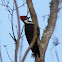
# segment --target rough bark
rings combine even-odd
[[[53,0],[51,1],[50,10],[50,15],[48,21],[48,25],[44,31],[43,35],[41,39],[40,48],[40,55],[41,53],[40,61],[38,62],[44,62],[45,53],[48,45],[49,39],[50,39],[52,34],[53,34],[54,29],[57,17],[58,7],[59,0]]]

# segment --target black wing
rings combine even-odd
[[[34,24],[26,24],[25,27],[25,32],[27,40],[30,46],[30,44],[33,38],[34,34]],[[38,46],[37,39],[36,40],[36,41],[33,47],[31,48],[33,49],[31,49],[35,56],[39,55],[38,56],[40,57],[39,47]],[[39,36],[39,27],[38,30],[38,36],[37,37]]]

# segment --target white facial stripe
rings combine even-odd
[[[25,23],[29,24],[33,24],[33,22],[28,22],[28,20],[24,20]]]

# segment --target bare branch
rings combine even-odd
[[[56,21],[57,17],[57,13],[59,0],[52,0],[50,8],[50,15],[48,21],[48,27],[47,25],[46,29],[43,34],[40,45],[40,50],[41,58],[41,62],[44,62],[44,58],[45,54],[48,44],[50,38],[53,33]]]
[[[21,32],[21,36],[24,28],[24,25]]]
[[[20,38],[21,34],[20,36],[20,25],[19,14],[17,4],[16,0],[14,0],[15,5],[16,9],[17,16],[18,24],[18,36],[16,44],[15,56],[15,62],[17,62],[17,57],[18,49]]]
[[[59,59],[57,51],[55,49],[56,58],[57,56],[57,61],[60,62]]]
[[[5,0],[2,1],[5,3],[5,6],[6,4]]]
[[[14,0],[16,9],[17,16],[18,22],[18,40],[20,37],[20,25],[19,14],[17,5],[16,0]]]
[[[6,49],[7,54],[9,59],[10,59],[11,62],[13,62],[12,59],[11,59],[9,54],[7,50],[7,46],[4,45],[4,46]]]
[[[21,62],[24,62],[25,59],[29,50],[30,50],[30,47],[29,47],[26,52]]]
[[[16,8],[19,8],[25,5],[27,3],[24,3],[24,4]],[[14,10],[16,10],[15,8]]]
[[[1,5],[6,7],[8,12],[12,15],[11,11],[13,10],[6,4],[0,4]]]
[[[11,21],[12,28],[13,38],[16,43],[15,33],[14,35],[14,32],[13,21],[13,11],[12,9]],[[13,5],[13,10],[14,8],[14,3]]]
[[[10,1],[8,0],[9,1],[5,0],[7,1],[7,4],[8,6]]]
[[[16,38],[15,38],[9,33],[12,39],[16,42],[17,41]]]
[[[21,38],[21,42],[20,51],[19,58],[19,62],[21,61],[21,56],[22,52],[23,42],[23,38],[22,40]],[[22,36],[20,37],[22,38]]]
[[[32,42],[26,52],[21,62],[24,62],[26,56],[28,52],[34,45],[35,41],[37,38],[37,28],[38,26],[37,17],[34,9],[33,6],[32,0],[27,0],[27,4],[29,9],[32,20],[34,23],[34,36]]]

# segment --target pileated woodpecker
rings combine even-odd
[[[25,26],[25,33],[27,40],[30,46],[30,42],[31,43],[34,36],[34,23],[30,21],[29,22],[29,17],[25,16],[20,16],[20,19],[24,22]],[[32,50],[33,53],[35,57],[39,56],[40,58],[40,54],[38,45],[37,40],[39,36],[39,28],[38,26],[37,34],[37,38],[35,43],[31,50]]]

